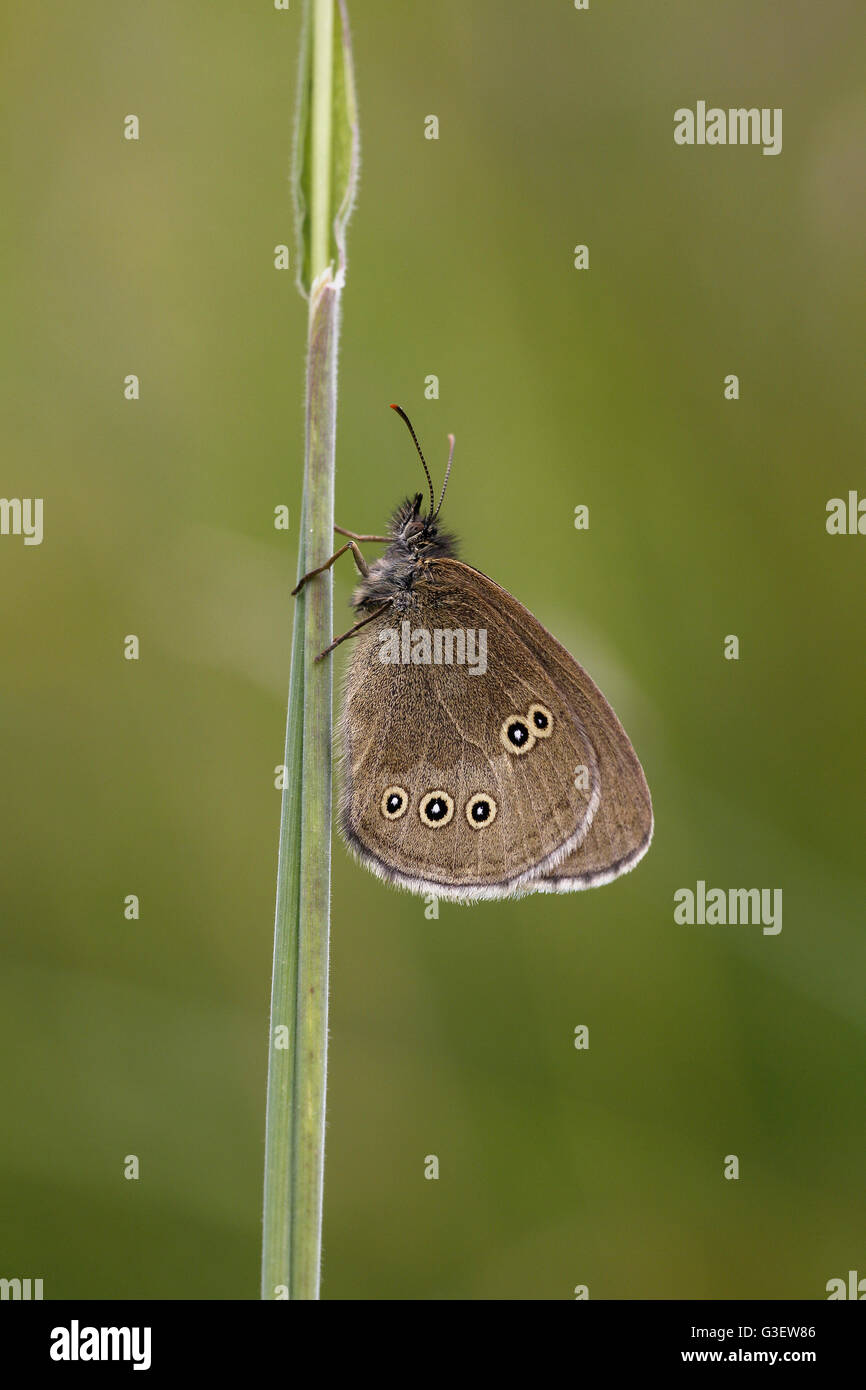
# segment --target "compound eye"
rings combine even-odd
[[[467,821],[473,829],[479,830],[495,821],[497,811],[497,803],[493,797],[485,793],[480,793],[475,795],[470,799],[465,808]]]
[[[536,737],[544,738],[549,737],[553,729],[553,717],[551,711],[545,706],[539,703],[535,703],[529,707],[527,718]]]
[[[399,786],[390,786],[384,792],[381,801],[381,810],[384,817],[390,820],[396,820],[402,817],[408,808],[409,800],[407,791]]]
[[[454,813],[454,801],[448,793],[440,789],[429,792],[422,798],[419,808],[419,813],[422,823],[433,828],[439,828],[450,823]]]
[[[512,715],[505,720],[500,731],[500,738],[507,751],[512,754],[521,755],[531,749],[535,742],[535,736],[527,719],[522,716]]]

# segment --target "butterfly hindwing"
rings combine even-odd
[[[487,576],[473,570],[471,584],[482,583],[498,593],[508,612],[516,617],[524,642],[543,659],[545,669],[555,673],[556,686],[583,727],[596,755],[602,792],[589,829],[564,856],[542,870],[531,885],[533,891],[550,892],[575,891],[607,883],[634,867],[649,849],[653,831],[652,801],[643,770],[625,731],[605,697],[580,665],[522,605]],[[460,565],[455,560],[442,563]]]

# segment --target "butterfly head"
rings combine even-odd
[[[439,549],[442,533],[438,523],[437,515],[431,512],[423,513],[423,495],[419,493],[412,498],[407,498],[396,510],[392,518],[390,529],[393,541],[419,557],[429,553],[433,549]]]
[[[449,478],[453,459],[454,445],[454,435],[449,435],[449,456],[438,504],[436,504],[431,475],[416,435],[407,415],[398,404],[391,406],[401,416],[410,432],[421,462],[429,488],[429,508],[424,516],[422,513],[424,503],[423,494],[418,493],[411,499],[407,499],[397,510],[392,520],[392,533],[394,540],[419,556],[426,552],[453,553],[453,543],[450,537],[446,537],[441,533],[437,523]]]
[[[409,428],[423,466],[429,489],[429,506],[425,509],[424,495],[420,492],[404,500],[393,514],[389,529],[391,542],[384,554],[371,565],[368,573],[357,587],[352,600],[357,609],[389,602],[403,612],[411,606],[415,584],[426,572],[426,565],[432,560],[456,557],[456,545],[454,537],[440,527],[438,519],[448,480],[453,456],[454,438],[450,435],[450,453],[443,486],[437,507],[430,474],[411,424],[400,407],[394,406]]]

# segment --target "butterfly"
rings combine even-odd
[[[334,527],[349,540],[324,564],[301,578],[294,592],[350,550],[362,577],[352,599],[360,620],[318,656],[320,661],[348,638],[356,639],[345,685],[339,728],[342,755],[341,828],[350,850],[379,877],[414,892],[460,902],[518,896],[532,892],[570,892],[605,884],[634,867],[647,851],[653,834],[652,800],[640,762],[611,706],[581,666],[519,601],[482,572],[457,559],[454,538],[438,524],[455,450],[453,436],[438,506],[426,461],[407,414],[393,405],[410,430],[428,482],[429,506],[420,492],[396,508],[387,535],[364,535]],[[382,556],[368,566],[357,542],[385,542]]]

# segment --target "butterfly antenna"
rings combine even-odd
[[[427,479],[430,496],[430,514],[431,520],[434,513],[435,499],[432,479],[417,437],[410,421],[403,409],[398,405],[392,403],[391,408],[398,413],[405,423],[411,435],[420,458]]]
[[[444,498],[449,478],[453,460],[455,443],[455,437],[452,433],[448,435],[449,445],[449,455],[444,479],[438,505],[433,516],[434,521],[438,517]]]

